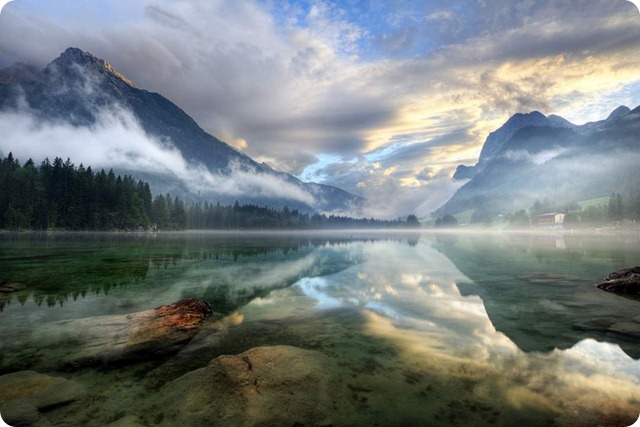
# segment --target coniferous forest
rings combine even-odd
[[[10,154],[0,162],[0,229],[17,230],[136,230],[152,228],[162,230],[205,229],[319,229],[342,228],[420,228],[420,223],[415,215],[410,215],[405,219],[392,220],[359,219],[342,216],[303,213],[285,207],[281,210],[253,205],[222,205],[218,203],[193,203],[187,206],[178,198],[160,194],[153,198],[149,184],[126,175],[116,175],[113,170],[94,172],[90,167],[76,166],[68,159],[55,158],[52,163],[48,158],[38,166],[30,159],[22,165]]]
[[[0,229],[33,230],[61,229],[66,230],[134,230],[155,224],[164,229],[184,229],[186,225],[185,205],[177,198],[159,195],[153,200],[149,185],[142,181],[136,181],[132,177],[116,175],[112,170],[94,173],[91,167],[76,166],[68,159],[55,158],[52,163],[47,158],[37,167],[31,159],[22,165],[10,153],[0,164]]]
[[[380,220],[372,218],[355,218],[344,216],[302,213],[297,210],[291,210],[286,206],[282,209],[275,209],[264,206],[250,205],[241,205],[237,202],[233,205],[224,205],[205,202],[192,204],[188,207],[188,228],[193,229],[338,229],[361,228],[420,228],[420,223],[415,215],[409,215],[406,220]]]

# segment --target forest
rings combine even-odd
[[[241,205],[237,202],[233,205],[226,205],[206,203],[194,203],[189,206],[187,216],[189,229],[339,229],[362,228],[420,228],[420,224],[416,216],[412,214],[405,219],[389,220],[380,220],[372,218],[354,218],[343,216],[301,213],[297,210],[291,210],[286,206],[282,209],[275,209],[264,206],[248,205]]]
[[[76,230],[99,231],[126,230],[242,229],[416,228],[420,228],[420,223],[415,215],[395,220],[359,219],[342,216],[303,213],[287,208],[275,209],[264,206],[234,204],[229,205],[207,202],[195,202],[187,204],[177,197],[159,194],[153,197],[149,184],[126,175],[116,175],[113,170],[94,172],[91,167],[77,166],[68,159],[55,158],[53,162],[46,158],[38,167],[31,159],[22,164],[10,154],[0,161],[0,230]]]
[[[0,163],[0,229],[21,230],[135,230],[155,224],[164,229],[184,229],[186,225],[186,212],[183,202],[170,196],[158,195],[153,199],[148,183],[134,180],[131,176],[116,175],[113,170],[94,172],[90,167],[76,166],[68,159],[55,158],[53,162],[46,158],[38,167],[30,159],[23,165],[9,153]]]

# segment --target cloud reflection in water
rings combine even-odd
[[[301,279],[297,284],[304,294],[317,302],[316,308],[320,310],[349,307],[362,311],[366,319],[365,333],[390,341],[408,362],[425,365],[448,376],[455,373],[485,384],[478,393],[500,393],[512,408],[541,407],[559,414],[596,412],[600,414],[625,413],[636,411],[630,403],[640,401],[640,362],[626,355],[618,345],[586,338],[568,349],[545,353],[521,351],[507,336],[496,330],[490,320],[480,296],[462,296],[456,283],[470,281],[454,264],[424,241],[413,247],[394,242],[380,242],[374,245],[354,244],[363,255],[365,262],[330,276]]]

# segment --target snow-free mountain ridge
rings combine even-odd
[[[146,134],[177,149],[193,170],[203,166],[211,173],[224,177],[240,170],[244,176],[255,176],[257,183],[263,177],[276,183],[280,182],[282,187],[290,186],[297,193],[308,195],[305,199],[280,195],[276,197],[248,192],[241,194],[220,193],[217,188],[199,189],[197,194],[176,176],[131,170],[115,169],[149,181],[155,192],[171,192],[187,199],[218,201],[232,204],[236,199],[242,203],[253,203],[277,207],[287,206],[308,211],[320,211],[324,212],[353,210],[364,203],[362,198],[335,187],[313,183],[306,183],[289,174],[277,171],[253,159],[204,131],[189,115],[162,95],[141,89],[108,62],[78,48],[69,48],[42,70],[27,64],[18,63],[0,71],[0,111],[19,111],[26,103],[30,114],[35,114],[40,122],[65,123],[77,127],[89,128],[97,123],[104,111],[122,109],[131,112]],[[19,155],[19,147],[15,147],[15,154]]]
[[[479,217],[511,212],[528,207],[537,199],[547,199],[557,206],[567,205],[572,201],[605,196],[613,192],[635,193],[640,186],[640,141],[637,136],[640,129],[640,107],[632,110],[625,106],[619,106],[606,119],[581,125],[576,125],[557,115],[546,116],[537,111],[512,116],[504,125],[489,135],[483,147],[478,163],[473,166],[460,165],[453,178],[469,180],[445,204],[433,213],[434,217],[470,210],[477,211]]]

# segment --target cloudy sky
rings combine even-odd
[[[368,198],[377,206],[380,217],[411,211],[424,215],[440,206],[460,184],[449,179],[458,163],[475,164],[484,138],[516,112],[538,111],[558,114],[578,124],[603,118],[621,103],[633,108],[640,104],[640,12],[627,0],[368,0],[323,1],[319,0],[14,0],[0,13],[0,69],[19,60],[43,67],[71,45],[105,59],[142,88],[161,93],[185,110],[206,130],[259,160],[308,180],[333,184]]]

